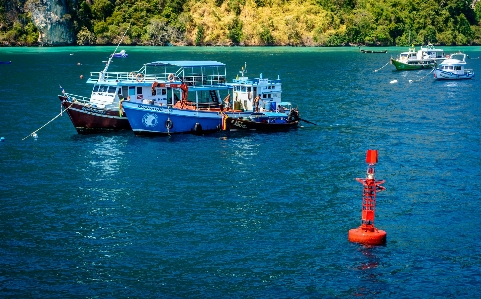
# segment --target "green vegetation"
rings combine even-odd
[[[264,0],[65,0],[69,7],[68,17],[72,23],[77,45],[105,45],[118,43],[125,31],[129,29],[122,43],[135,45],[275,45],[308,46],[371,45],[388,46],[392,45],[405,46],[412,44],[467,45],[481,45],[481,2],[468,0]],[[39,32],[32,22],[26,4],[28,0],[0,0],[0,43],[8,45],[35,45]]]

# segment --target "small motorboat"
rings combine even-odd
[[[467,64],[466,61],[467,55],[463,53],[457,53],[452,55],[441,63],[434,71],[434,78],[437,80],[451,80],[470,79],[475,76],[474,70],[465,68]]]
[[[128,55],[125,50],[121,50],[120,52],[112,54],[112,57],[119,58],[123,58],[128,57]]]
[[[286,131],[292,129],[297,128],[300,120],[298,110],[294,108],[288,114],[281,112],[254,112],[247,117],[232,117],[226,116],[224,117],[223,126],[224,130],[229,131],[278,131]]]
[[[0,61],[0,64],[10,64],[13,62],[9,61]]]
[[[360,52],[363,53],[387,53],[387,50],[370,50],[360,49]]]

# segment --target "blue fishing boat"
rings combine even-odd
[[[281,100],[281,79],[271,80],[260,77],[251,79],[245,76],[246,69],[242,67],[241,76],[228,83],[226,81],[226,69],[225,64],[215,61],[158,61],[145,64],[141,72],[144,79],[152,78],[154,73],[155,80],[150,86],[153,94],[160,94],[164,96],[162,101],[144,100],[140,102],[134,99],[122,102],[122,107],[135,134],[140,135],[162,135],[180,133],[189,133],[198,134],[222,130],[223,120],[226,116],[234,118],[249,117],[252,113],[261,111],[282,113],[287,117],[289,111],[279,111]],[[160,68],[160,72],[151,72],[151,68]]]
[[[0,64],[10,64],[13,62],[9,61],[0,61]]]

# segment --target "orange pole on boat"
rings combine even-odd
[[[382,230],[378,230],[374,225],[376,201],[376,195],[377,191],[382,191],[386,189],[381,185],[386,181],[376,181],[374,177],[375,171],[374,166],[378,161],[378,150],[368,150],[366,156],[366,162],[368,165],[366,178],[362,179],[358,178],[355,179],[363,185],[363,189],[361,226],[357,228],[349,230],[348,235],[348,240],[352,242],[360,243],[368,245],[381,245],[386,243],[386,232]]]

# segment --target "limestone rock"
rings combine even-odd
[[[26,9],[30,12],[34,23],[40,32],[38,41],[40,45],[49,45],[56,46],[72,44],[74,43],[74,35],[71,27],[70,16],[68,13],[68,9],[67,0],[30,0],[25,5]]]

